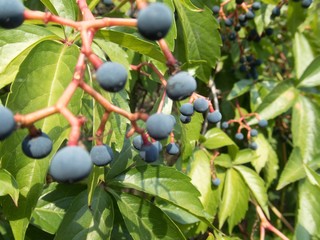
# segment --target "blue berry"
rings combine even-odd
[[[221,126],[223,129],[227,129],[229,127],[229,123],[225,121],[223,122],[222,122]]]
[[[311,0],[302,0],[301,5],[303,8],[309,8],[313,1]]]
[[[166,152],[171,155],[177,155],[179,152],[179,146],[175,143],[169,143],[166,147]]]
[[[235,40],[237,36],[235,32],[231,32],[228,37],[230,41],[234,41]]]
[[[118,63],[110,62],[105,62],[97,69],[96,74],[96,78],[100,86],[105,90],[111,92],[117,92],[124,88],[125,85],[128,77],[127,71],[124,66]]]
[[[194,108],[193,104],[189,103],[184,103],[186,104],[181,105],[180,109],[180,113],[186,116],[192,116],[194,112]]]
[[[92,163],[91,158],[88,152],[79,146],[67,146],[58,151],[56,155],[53,158],[50,165],[49,172],[52,177],[59,182],[67,182],[72,183],[81,180],[85,178],[90,174],[92,167]]]
[[[15,28],[21,25],[24,21],[24,7],[22,3],[18,0],[0,0],[0,27],[10,29]]]
[[[254,18],[255,16],[254,12],[250,10],[248,11],[247,11],[245,15],[247,17],[245,18],[249,20]]]
[[[272,35],[273,33],[273,29],[271,28],[266,28],[265,30],[265,34],[268,36]]]
[[[158,159],[159,155],[159,151],[158,147],[152,144],[145,144],[147,145],[143,145],[141,149],[140,154],[141,157],[144,161],[149,163],[154,162]]]
[[[141,150],[143,144],[143,140],[141,136],[142,135],[138,135],[134,137],[133,140],[133,145],[135,149],[140,150]]]
[[[113,150],[112,150],[110,146],[106,145],[97,145],[92,148],[90,152],[90,156],[93,163],[97,166],[104,166],[110,163],[114,158]]]
[[[197,98],[194,102],[194,103],[193,107],[195,111],[202,113],[206,112],[208,110],[209,106],[208,100],[207,100],[203,98]]]
[[[259,10],[261,7],[261,3],[259,2],[254,2],[252,5],[252,9],[255,10]]]
[[[186,116],[182,114],[180,114],[180,120],[183,124],[187,124],[187,123],[191,122],[191,117],[190,116]]]
[[[1,106],[0,107],[0,141],[5,139],[6,138],[10,135],[11,135],[14,130],[15,130],[16,124],[15,122],[13,113],[8,108]]]
[[[219,186],[221,182],[219,178],[216,178],[212,180],[212,184],[215,186]]]
[[[247,18],[246,20],[246,15],[244,14],[240,14],[238,18],[239,22],[246,22]]]
[[[158,40],[165,37],[169,31],[172,24],[172,12],[165,4],[156,2],[158,3],[152,3],[148,6],[140,11],[138,15],[137,24],[138,30],[141,35],[150,40]]]
[[[244,135],[241,133],[236,133],[235,135],[235,139],[240,140],[240,141],[244,139]]]
[[[268,125],[268,121],[264,119],[261,119],[258,123],[259,126],[264,128],[265,127],[269,126]]]
[[[258,131],[255,129],[251,129],[250,132],[250,136],[252,137],[256,137],[258,135]]]
[[[216,111],[208,113],[207,120],[211,123],[216,123],[220,121],[221,121],[222,117],[221,113],[220,112],[216,110]]]
[[[251,142],[250,144],[249,142],[249,148],[253,150],[257,150],[258,146],[259,145],[255,142]]]
[[[233,20],[229,18],[226,18],[224,21],[225,25],[228,26],[232,26],[233,22]]]
[[[166,92],[169,98],[173,100],[182,100],[192,95],[192,93],[196,90],[197,86],[196,80],[187,72],[183,71],[180,72],[172,76],[168,79],[166,88]]]
[[[212,11],[214,14],[218,14],[220,10],[220,6],[216,5],[215,4],[212,8]]]
[[[272,19],[276,17],[280,16],[281,12],[281,11],[280,7],[277,6],[272,9],[271,17]]]
[[[33,137],[29,135],[27,135],[24,139],[22,143],[22,149],[24,154],[30,158],[39,159],[47,157],[50,153],[52,149],[52,145],[53,145],[52,141],[47,134],[46,134],[42,132],[37,136]]]
[[[158,150],[160,152],[161,152],[163,147],[161,143],[158,141],[156,141],[152,143]]]
[[[172,131],[174,126],[174,123],[171,116],[166,114],[161,113],[157,113],[152,115],[147,119],[146,124],[146,128],[149,135],[153,138],[157,140],[161,140],[167,138]]]

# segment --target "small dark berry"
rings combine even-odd
[[[236,133],[235,135],[235,139],[239,140],[243,140],[244,139],[244,135],[241,133]]]
[[[255,129],[251,129],[250,132],[250,136],[252,137],[256,137],[258,135],[258,131]]]
[[[269,126],[268,125],[268,121],[264,119],[261,119],[258,123],[259,126],[264,128],[265,127]]]

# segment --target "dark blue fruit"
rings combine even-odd
[[[249,142],[249,148],[253,150],[257,150],[258,146],[259,145],[255,142],[251,142],[250,144]]]
[[[181,105],[180,109],[179,109],[181,114],[185,115],[186,116],[192,116],[194,112],[194,108],[193,104],[189,103],[184,103],[186,104]]]
[[[247,11],[245,15],[247,17],[245,18],[249,20],[254,18],[255,16],[254,12],[250,10],[248,11]]]
[[[236,4],[242,4],[244,1],[245,0],[236,0]]]
[[[138,21],[137,25],[139,33],[146,38],[150,40],[158,40],[165,37],[169,30],[172,24],[172,13],[170,9],[164,4],[160,3],[152,3],[147,7],[141,10],[138,15]]]
[[[207,118],[208,122],[212,123],[216,123],[220,121],[221,121],[222,117],[221,113],[220,112],[216,110],[216,111],[208,113]]]
[[[153,139],[160,140],[164,139],[168,137],[172,131],[174,126],[174,122],[171,117],[172,116],[161,113],[157,113],[152,115],[151,115],[146,122],[146,128],[148,133]]]
[[[2,106],[0,106],[0,140],[4,140],[7,137],[15,130],[16,124],[15,122],[13,113],[7,108]]]
[[[235,135],[235,139],[239,140],[243,140],[244,139],[244,135],[241,133],[236,133]]]
[[[203,98],[197,98],[194,102],[194,106],[193,106],[195,111],[202,113],[206,112],[208,110],[209,106],[208,100],[207,100]]]
[[[152,143],[158,150],[160,152],[161,152],[163,147],[161,143],[162,142],[156,141]]]
[[[196,80],[187,72],[183,71],[180,72],[170,77],[168,80],[166,88],[166,92],[169,98],[173,100],[182,100],[192,95],[192,93],[196,90],[197,86]]]
[[[180,120],[183,124],[187,124],[187,123],[191,122],[191,117],[190,116],[186,116],[182,114],[180,114]]]
[[[238,18],[239,22],[244,22],[248,19],[246,19],[246,15],[244,14],[240,14]]]
[[[146,162],[151,163],[149,162],[154,162],[158,159],[159,155],[159,149],[153,144],[146,144],[148,145],[143,145],[141,149],[140,154],[141,158]]]
[[[268,121],[264,119],[261,119],[258,123],[259,126],[262,127],[267,127],[268,125]]]
[[[313,1],[311,0],[302,0],[301,5],[303,8],[309,8]]]
[[[44,158],[49,155],[52,149],[52,145],[53,145],[52,141],[46,133],[40,132],[42,133],[37,136],[33,137],[29,135],[25,137],[22,143],[22,147],[23,153],[27,156],[31,158],[38,159]]]
[[[230,32],[229,36],[228,37],[230,41],[234,41],[236,39],[237,35],[235,32]]]
[[[9,29],[15,28],[19,26],[23,23],[24,19],[24,7],[22,3],[20,1],[16,0],[0,0],[0,27],[1,27]]]
[[[89,175],[92,168],[92,162],[89,153],[80,146],[67,146],[58,151],[56,155],[52,159],[49,170],[49,174],[58,182],[67,182],[72,183],[81,180],[85,178]]]
[[[220,10],[220,6],[216,5],[215,4],[212,8],[212,11],[214,14],[218,14]]]
[[[96,74],[96,78],[101,87],[105,90],[111,92],[117,92],[124,88],[125,85],[128,77],[127,71],[124,66],[118,63],[110,62],[105,62],[97,69]]]
[[[272,9],[271,17],[272,19],[276,17],[280,16],[281,10],[280,12],[280,7],[277,6]]]
[[[219,178],[216,178],[212,180],[212,184],[215,186],[219,186],[221,182]]]
[[[265,33],[268,37],[269,36],[273,34],[273,28],[267,28],[265,29]]]
[[[259,10],[261,7],[261,3],[259,2],[254,2],[252,5],[252,9],[255,10]]]
[[[179,152],[179,146],[175,143],[169,143],[166,147],[166,152],[171,155],[177,155]]]
[[[222,129],[227,129],[229,127],[229,123],[225,121],[224,122],[223,121],[221,125]]]
[[[114,155],[113,151],[110,146],[106,145],[97,145],[92,148],[90,152],[90,156],[93,163],[98,166],[104,166],[108,164],[114,159]]]
[[[229,18],[226,18],[224,21],[225,25],[228,26],[232,26],[233,22],[233,20]]]
[[[112,0],[103,0],[104,5],[108,7],[114,5]]]
[[[238,32],[240,31],[242,26],[241,26],[238,22],[234,28],[235,31]]]
[[[141,150],[143,144],[143,140],[141,136],[142,135],[138,135],[134,137],[133,140],[133,146],[136,148],[134,149]]]
[[[250,132],[250,136],[252,137],[256,137],[258,135],[258,131],[255,129],[251,129]]]

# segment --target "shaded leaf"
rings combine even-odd
[[[320,147],[319,149],[320,141],[320,133],[319,129],[320,123],[320,106],[312,101],[308,98],[300,95],[293,109],[291,129],[292,130],[293,144],[296,147],[300,148],[301,160],[305,163],[313,160],[316,156],[320,154]]]
[[[85,185],[77,184],[71,184],[73,185],[65,184],[52,183],[44,189],[32,214],[31,223],[44,231],[49,232],[47,233],[55,234],[58,229],[63,218],[65,214],[71,203],[78,194],[85,189]]]
[[[299,80],[298,88],[299,87],[310,87],[319,86],[320,84],[320,56],[319,56],[312,61],[303,73]]]
[[[187,60],[187,62],[192,61],[203,60],[207,61],[207,64],[201,65],[197,70],[197,75],[203,82],[208,82],[211,69],[215,67],[217,61],[220,56],[220,49],[221,41],[218,30],[218,25],[215,20],[211,10],[205,6],[201,12],[197,12],[191,11],[185,7],[185,5],[179,0],[174,0],[175,7],[178,13],[179,19],[182,25],[183,36],[185,44],[185,49]]]
[[[230,147],[229,148],[229,150],[232,154],[234,156],[238,150],[238,147],[233,141],[225,132],[218,128],[213,128],[206,132],[205,137],[206,140],[203,142],[203,146],[208,149],[216,149],[226,146]]]
[[[296,32],[294,36],[293,43],[293,52],[295,68],[296,76],[299,79],[302,75],[305,70],[313,60],[314,56],[312,48],[308,40],[304,34],[300,32]]]
[[[304,165],[305,171],[308,179],[310,183],[318,187],[320,187],[320,178],[319,174],[307,165]]]
[[[251,80],[242,79],[244,80],[237,81],[233,86],[233,87],[227,97],[227,100],[231,100],[244,94],[250,90],[253,84],[253,81]]]
[[[0,42],[0,50],[1,54],[0,63],[0,89],[9,84],[13,81],[19,69],[20,65],[32,49],[36,45],[45,40],[52,39],[58,39],[53,33],[42,27],[34,25],[22,25],[21,27],[13,29],[9,31],[0,27],[0,33],[1,37]]]
[[[206,216],[201,203],[198,197],[200,195],[197,189],[192,184],[189,177],[173,168],[159,165],[157,166],[145,165],[143,166],[135,167],[109,181],[109,185],[129,188],[133,188],[158,197],[186,210],[198,217],[203,218]]]
[[[219,209],[219,228],[221,228],[228,217],[228,225],[229,233],[231,233],[234,226],[238,224],[245,216],[245,214],[248,208],[249,194],[249,190],[246,184],[241,176],[238,171],[232,168],[227,170],[225,178],[223,194],[221,203]]]
[[[267,190],[264,183],[264,182],[256,172],[249,168],[244,166],[235,166],[234,168],[241,174],[243,178],[251,192],[254,197],[269,219],[268,200]]]
[[[140,53],[155,59],[156,60],[164,63],[167,61],[166,60],[162,52],[159,47],[155,44],[151,42],[138,37],[132,34],[109,29],[107,30],[100,30],[95,36],[96,38],[113,42],[119,44],[119,45]]]
[[[298,91],[297,90],[294,86],[291,81],[283,81],[276,86],[263,100],[263,101],[256,111],[261,117],[262,118],[267,120],[270,119],[274,118],[285,112],[290,108],[291,108],[295,101],[298,95]],[[248,122],[248,124],[255,124],[259,121],[255,118]]]
[[[14,178],[8,171],[4,169],[0,169],[0,187],[1,185],[0,192],[0,196],[10,195],[10,196],[15,204],[16,205],[17,205],[19,196],[19,189],[18,184]]]
[[[7,106],[15,112],[18,112],[23,114],[32,112],[55,104],[71,80],[76,63],[79,50],[76,46],[69,46],[50,41],[46,41],[37,45],[30,53],[20,67],[19,73],[11,87],[12,91],[8,97]],[[20,193],[18,208],[11,203],[6,201],[4,211],[10,222],[15,238],[19,239],[23,239],[33,210],[41,193],[49,164],[49,160],[68,136],[69,123],[61,115],[57,114],[35,123],[35,126],[42,129],[42,131],[48,134],[53,141],[53,149],[50,155],[46,158],[39,161],[26,157],[22,152],[21,143],[27,132],[24,130],[19,130],[13,134],[0,145],[0,150],[2,162],[2,166],[10,172],[16,179],[19,185]],[[70,110],[76,113],[79,111],[80,105],[81,91],[76,91],[68,106]]]
[[[239,151],[238,151],[235,157],[235,158],[232,163],[235,165],[238,165],[248,163],[255,160],[257,157],[257,156],[253,150],[249,149],[244,149]]]
[[[174,240],[179,239],[185,239],[185,238],[179,229],[168,216],[164,213],[157,207],[148,201],[139,197],[131,195],[125,193],[117,194],[113,192],[113,196],[115,197],[118,206],[126,225],[133,239],[139,240],[160,239],[170,239]]]
[[[113,209],[112,200],[110,196],[102,187],[97,187],[93,195],[92,204],[88,207],[87,196],[87,191],[84,191],[77,196],[72,203],[70,207],[67,211],[64,217],[56,234],[55,240],[64,239],[87,239],[93,240],[110,239],[113,223],[114,214]]]
[[[299,199],[298,206],[297,221],[295,231],[295,239],[299,240],[302,239],[320,239],[320,229],[318,225],[320,221],[320,209],[319,202],[320,188],[311,184],[309,181],[305,180],[299,184]]]

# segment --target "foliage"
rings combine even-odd
[[[264,0],[251,21],[230,37],[238,20],[230,27],[223,17],[232,15],[241,8],[234,1],[162,0],[174,14],[173,24],[164,39],[178,64],[172,64],[161,43],[143,38],[136,27],[116,26],[99,28],[93,39],[92,50],[99,60],[116,62],[129,74],[125,87],[112,92],[104,91],[96,81],[95,59],[85,62],[84,82],[118,109],[106,115],[104,106],[85,90],[77,88],[67,105],[68,110],[80,119],[85,119],[81,128],[80,146],[89,150],[93,148],[101,136],[113,161],[108,166],[93,166],[90,176],[76,183],[57,183],[48,173],[51,162],[58,151],[70,143],[73,129],[63,114],[52,114],[35,122],[35,126],[52,139],[52,152],[44,158],[36,160],[24,155],[21,144],[32,127],[22,126],[0,143],[0,239],[91,239],[250,239],[259,239],[260,232],[259,223],[266,231],[267,238],[279,237],[283,239],[320,239],[320,231],[316,224],[320,221],[320,206],[316,198],[320,196],[320,177],[318,172],[320,164],[320,48],[319,44],[320,32],[318,0],[314,1],[308,9],[301,8],[301,2]],[[7,106],[17,117],[55,106],[73,79],[83,44],[80,32],[72,27],[38,18],[25,20],[23,25],[13,29],[0,28],[0,105]],[[143,117],[136,123],[118,112],[157,114],[160,109],[163,114],[170,114],[175,117],[149,124],[159,142],[151,146],[175,146],[174,150],[166,152],[166,147],[154,151],[149,164],[147,153],[143,156],[131,142],[149,125]],[[82,17],[76,1],[62,0],[23,0],[28,9],[50,12],[60,17],[77,21]],[[97,0],[86,0],[96,19],[107,17],[127,20],[137,16],[137,5],[124,0],[105,5]],[[179,88],[173,93],[184,95],[175,99],[164,95],[166,81],[179,69],[197,80],[196,94],[188,88],[186,94]],[[180,121],[180,110],[184,103],[192,103],[197,99],[207,99],[199,105],[206,111],[196,111],[184,122]],[[176,122],[172,136],[164,133],[161,123],[170,121],[166,128]],[[280,16],[270,20],[271,13],[275,6],[282,7]],[[220,113],[218,121],[210,121],[210,113]],[[224,11],[214,15],[212,9],[218,4]],[[125,137],[135,123],[135,136]],[[97,135],[106,116],[103,135]],[[220,127],[220,114],[227,127]],[[257,136],[250,136],[251,129],[257,130]],[[265,128],[261,124],[261,120],[267,120]],[[240,132],[244,140],[237,140]]]

